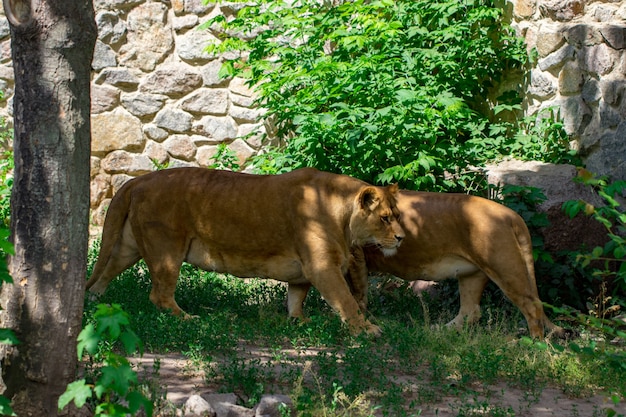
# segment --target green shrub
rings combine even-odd
[[[120,306],[116,304],[109,305],[99,304],[93,315],[94,323],[88,323],[79,334],[78,341],[78,354],[79,360],[83,359],[83,353],[87,354],[90,360],[88,364],[88,377],[70,383],[58,401],[58,410],[62,410],[73,401],[77,408],[81,408],[90,401],[95,403],[94,415],[102,417],[124,417],[128,415],[134,416],[143,408],[148,417],[152,417],[153,405],[151,400],[145,397],[139,388],[139,383],[136,372],[132,368],[130,361],[122,354],[116,352],[116,344],[122,344],[124,355],[131,355],[138,351],[142,351],[141,341],[130,327],[128,314],[122,310]]]
[[[259,156],[252,162],[260,171],[274,173],[306,165],[350,175],[375,183],[399,182],[403,188],[438,190],[466,189],[475,187],[477,174],[473,168],[502,155],[531,153],[535,157],[547,157],[555,161],[568,150],[562,126],[545,116],[510,123],[511,114],[520,109],[517,93],[509,92],[490,102],[488,98],[502,87],[503,73],[522,68],[527,60],[524,46],[505,22],[502,10],[489,0],[429,0],[320,2],[311,0],[290,3],[274,0],[242,5],[235,19],[227,21],[222,15],[207,22],[207,26],[224,28],[221,44],[208,47],[213,52],[231,50],[243,51],[241,60],[227,61],[222,70],[223,75],[238,75],[248,78],[259,94],[258,105],[267,109],[267,119],[276,126],[282,145]],[[240,37],[230,37],[227,33],[244,34]]]

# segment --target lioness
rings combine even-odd
[[[531,239],[527,228],[521,217],[512,210],[498,203],[482,198],[468,195],[406,191],[400,191],[396,199],[406,237],[396,255],[387,257],[381,255],[371,247],[355,248],[348,278],[356,299],[364,312],[367,301],[368,270],[392,274],[406,280],[428,280],[437,281],[449,278],[457,278],[459,282],[460,312],[448,325],[460,327],[465,323],[472,323],[480,319],[480,298],[487,283],[490,278],[521,311],[525,317],[532,337],[542,338],[545,330],[564,338],[568,332],[553,324],[546,316],[536,288]],[[289,304],[301,303],[304,298],[289,300]]]
[[[91,292],[103,293],[113,278],[143,257],[153,280],[150,299],[156,306],[171,310],[174,315],[184,314],[174,299],[175,287],[183,260],[206,270],[228,273],[236,276],[271,278],[287,282],[292,286],[290,293],[306,292],[312,283],[354,332],[380,333],[380,329],[365,319],[344,278],[349,266],[351,247],[368,244],[377,247],[385,256],[395,253],[405,235],[398,222],[395,198],[398,186],[376,187],[352,178],[307,168],[276,176],[264,176],[198,168],[180,168],[154,172],[127,182],[112,199],[104,224],[100,253],[87,287]],[[302,317],[301,306],[290,306],[290,316]]]

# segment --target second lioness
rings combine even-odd
[[[356,248],[348,279],[358,303],[364,311],[367,303],[368,271],[388,273],[406,280],[428,280],[437,281],[449,278],[457,278],[459,283],[460,309],[456,317],[448,324],[457,327],[477,321],[480,316],[480,300],[487,281],[492,280],[521,311],[527,320],[531,336],[541,338],[546,330],[560,337],[566,337],[569,333],[549,320],[545,314],[536,286],[531,238],[523,219],[512,210],[500,204],[483,198],[461,194],[403,191],[398,192],[396,202],[401,215],[401,224],[406,234],[405,240],[394,256],[382,257],[372,247]],[[301,296],[296,299],[296,294],[288,294],[293,295],[288,304],[295,304],[304,301]]]
[[[344,278],[348,268],[351,248],[369,243],[388,255],[396,252],[405,234],[398,223],[395,202],[396,187],[376,187],[349,177],[306,168],[277,176],[263,176],[197,168],[181,168],[154,172],[129,181],[115,195],[108,210],[104,226],[100,253],[87,287],[92,292],[103,293],[113,278],[143,257],[147,265],[152,279],[151,301],[159,307],[171,309],[174,314],[183,313],[173,297],[181,265],[185,261],[204,269],[232,274],[236,276],[272,278],[290,283],[290,293],[306,292],[312,283],[354,332],[380,333],[380,329],[365,319]],[[291,316],[302,316],[302,309],[290,306]]]

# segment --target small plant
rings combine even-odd
[[[93,380],[88,382],[86,378],[78,380],[69,384],[65,392],[59,399],[58,404],[59,410],[63,410],[72,400],[78,409],[91,400],[96,404],[94,415],[104,417],[124,417],[130,414],[134,416],[142,407],[148,416],[152,417],[153,403],[143,395],[138,388],[138,377],[127,358],[113,351],[114,345],[120,341],[127,354],[132,354],[141,349],[141,343],[139,339],[129,326],[128,314],[122,310],[120,306],[115,304],[111,305],[99,304],[93,316],[96,322],[87,324],[78,336],[78,354],[79,360],[83,358],[83,354],[87,353],[90,357],[94,373]]]
[[[12,151],[0,151],[0,225],[9,226],[10,214],[10,200],[13,182],[13,173],[14,163]]]
[[[583,268],[591,268],[593,277],[612,288],[612,294],[616,297],[620,294],[626,294],[626,214],[620,208],[619,198],[624,196],[626,192],[626,181],[617,181],[609,184],[606,178],[596,178],[589,172],[582,170],[581,175],[577,176],[578,181],[593,187],[606,204],[602,206],[597,206],[582,200],[564,202],[563,209],[566,214],[572,218],[581,213],[590,216],[603,225],[607,233],[608,241],[603,247],[597,246],[589,253],[581,253],[577,255],[576,259]],[[600,316],[619,310],[619,308],[610,308],[609,311],[602,311]]]
[[[209,165],[209,168],[214,169],[223,169],[228,170],[237,171],[241,168],[239,162],[237,154],[225,143],[222,143],[218,145],[217,153],[211,158],[214,162],[213,164]]]
[[[13,255],[13,246],[7,239],[9,235],[9,229],[2,223],[0,223],[0,287],[5,284],[12,284],[13,280],[9,272],[6,260],[7,255]],[[14,333],[11,329],[0,328],[0,344],[11,345],[20,344]],[[0,415],[5,416],[13,416],[17,415],[13,411],[10,405],[10,400],[4,396],[0,396]]]
[[[554,107],[548,107],[535,114],[519,118],[513,116],[522,112],[522,107],[517,98],[513,98],[513,104],[504,103],[496,105],[493,111],[497,123],[492,123],[489,128],[494,153],[491,157],[496,159],[503,155],[524,160],[530,160],[554,163],[571,163],[575,165],[580,165],[580,160],[575,151],[570,148],[568,136],[561,121],[558,109]]]

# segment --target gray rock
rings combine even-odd
[[[145,143],[145,139],[142,132],[141,121],[124,110],[118,108],[113,111],[94,115],[91,118],[92,144],[92,154],[97,155],[102,155],[108,152],[116,150],[123,150],[135,152],[141,151]]]
[[[618,111],[618,110],[608,104],[603,100],[599,102],[598,111],[600,122],[600,128],[595,131],[594,136],[600,134],[603,130],[607,128],[612,129],[616,128],[623,120],[622,115]],[[591,132],[585,132],[589,134]]]
[[[582,89],[582,96],[583,100],[587,103],[596,103],[603,96],[600,90],[598,81],[592,78],[585,80]]]
[[[153,124],[147,124],[142,127],[144,132],[149,138],[158,142],[161,142],[168,137],[168,132],[164,129],[161,128]]]
[[[184,9],[187,13],[199,15],[203,15],[208,13],[214,9],[216,3],[209,3],[202,0],[184,0]]]
[[[242,107],[250,108],[254,107],[254,105],[255,97],[243,96],[238,94],[232,93],[230,95],[230,99],[232,103],[233,104]]]
[[[567,134],[577,137],[584,131],[592,116],[592,112],[588,105],[584,102],[580,96],[569,96],[554,104],[560,105],[564,128]]]
[[[623,25],[619,26],[615,25],[609,25],[600,29],[601,34],[611,48],[618,50],[626,49],[626,29]]]
[[[198,123],[193,124],[193,131],[198,134],[210,137],[212,140],[220,142],[225,140],[234,139],[237,135],[237,127],[234,121],[229,117],[203,116]]]
[[[183,407],[185,417],[186,416],[209,417],[213,417],[217,416],[216,412],[206,400],[199,395],[195,394],[188,398]]]
[[[227,146],[233,151],[234,151],[238,159],[238,165],[243,166],[249,157],[250,158],[256,151],[248,145],[243,139],[237,139]]]
[[[133,7],[141,3],[146,0],[94,0],[94,8],[97,10],[106,9],[111,10],[124,9],[128,9]]]
[[[190,130],[192,126],[192,116],[183,110],[166,107],[159,112],[154,119],[154,123],[156,126],[169,131],[176,132],[185,132]]]
[[[254,123],[258,121],[258,120],[264,112],[262,109],[255,109],[235,106],[230,106],[229,115],[238,123]]]
[[[119,43],[125,39],[126,31],[126,24],[124,20],[120,19],[117,13],[108,11],[104,11],[97,14],[96,21],[98,28],[98,37],[103,43],[115,45]]]
[[[191,113],[197,114],[226,115],[228,110],[229,98],[229,92],[225,89],[209,89],[206,88],[198,90],[186,97],[181,102],[181,108]]]
[[[135,176],[145,174],[156,170],[156,168],[150,159],[145,155],[132,153],[120,150],[116,150],[108,154],[102,159],[101,164],[102,168],[109,174],[128,174]]]
[[[255,412],[255,417],[281,417],[284,415],[281,409],[291,410],[293,407],[293,403],[290,397],[286,395],[263,395],[259,403],[256,407]]]
[[[555,51],[565,43],[565,39],[558,25],[542,25],[537,35],[536,45],[540,57],[544,57]]]
[[[98,40],[97,39],[95,46],[93,58],[92,63],[92,68],[97,71],[107,67],[115,67],[117,64],[116,55],[114,51],[109,46]]]
[[[218,151],[218,145],[205,145],[197,148],[196,156],[196,160],[201,167],[207,167],[211,165],[215,162],[214,158]]]
[[[113,194],[117,193],[122,186],[127,182],[133,178],[135,178],[131,176],[126,174],[115,174],[111,176],[111,184],[113,188]]]
[[[10,27],[8,21],[5,16],[0,16],[0,40],[2,40],[8,38],[10,34]]]
[[[203,83],[205,87],[221,87],[226,86],[230,82],[230,78],[224,78],[220,77],[219,73],[221,68],[223,64],[221,60],[217,59],[210,62],[201,68],[201,72]]]
[[[142,82],[140,87],[140,91],[167,95],[175,98],[180,97],[189,93],[200,87],[202,83],[202,78],[200,74],[191,67],[184,65],[168,65],[170,66],[160,68],[148,75]]]
[[[605,77],[600,84],[600,88],[602,92],[602,97],[608,104],[616,106],[622,101],[625,95],[626,86],[623,78],[619,77]]]
[[[109,192],[111,188],[110,181],[110,176],[105,174],[99,174],[92,179],[90,185],[90,206],[92,209],[97,208],[104,199],[111,196]]]
[[[183,35],[176,38],[176,47],[178,55],[182,60],[196,64],[203,64],[212,59],[216,59],[215,55],[206,52],[206,47],[212,43],[217,42],[217,38],[211,34],[209,30],[203,29],[201,30],[196,28],[188,31]]]
[[[530,85],[528,90],[531,95],[541,98],[544,98],[552,96],[557,92],[557,86],[553,76],[547,72],[543,72],[537,69],[531,71]]]
[[[490,164],[486,166],[488,182],[495,185],[502,185],[509,184],[540,188],[548,199],[539,206],[540,210],[545,211],[553,207],[560,207],[566,201],[584,198],[592,202],[599,202],[597,198],[589,188],[573,180],[577,175],[576,167],[569,165],[561,165],[530,161],[522,161],[511,159],[495,164]]]
[[[579,66],[584,70],[601,75],[607,75],[614,67],[616,60],[613,50],[605,44],[601,44],[587,48],[585,50],[578,53],[578,58]]]
[[[586,159],[586,168],[597,175],[606,175],[614,179],[626,178],[626,161],[623,157],[626,153],[626,121],[623,121],[618,127],[614,133],[607,133],[600,138],[599,142],[599,146],[595,147],[590,155]]]
[[[113,68],[104,68],[96,79],[96,83],[99,84],[105,83],[113,85],[117,87],[129,90],[136,88],[139,83],[138,79],[128,68],[120,67]]]
[[[119,104],[120,90],[114,87],[107,85],[96,85],[91,85],[91,110],[92,114],[96,114],[106,112],[114,109]]]
[[[603,42],[603,38],[598,27],[592,26],[588,24],[578,24],[568,28],[565,32],[565,38],[567,39],[568,43],[579,48],[582,47],[597,45]]]
[[[151,160],[157,163],[162,165],[167,163],[169,159],[168,152],[162,144],[155,141],[149,140],[146,144],[143,153]]]
[[[615,15],[615,11],[613,8],[607,7],[603,7],[603,5],[598,5],[595,9],[593,15],[593,17],[596,21],[601,22],[608,22],[613,19]]]
[[[543,17],[547,17],[553,20],[562,21],[569,21],[583,14],[585,9],[585,1],[581,0],[547,0],[540,2],[539,8]]]
[[[173,19],[173,26],[174,30],[178,32],[195,27],[198,24],[199,20],[198,16],[194,14],[189,14],[182,16],[178,16]]]
[[[247,97],[254,97],[255,95],[254,91],[248,85],[248,80],[238,77],[234,77],[229,86],[230,91],[236,94]]]
[[[135,92],[131,93],[121,94],[121,104],[132,114],[141,118],[154,115],[163,107],[167,96],[158,94],[154,94],[139,92]]]
[[[574,61],[569,61],[571,62],[566,63],[562,69],[559,74],[559,92],[564,95],[572,95],[580,92],[583,84],[583,74],[579,67]]]
[[[171,136],[163,142],[163,147],[172,157],[186,161],[191,161],[194,159],[196,152],[196,148],[192,140],[188,135],[173,135]]]
[[[164,61],[166,57],[172,50],[174,46],[174,41],[173,30],[167,19],[168,9],[164,4],[151,2],[142,4],[134,8],[129,12],[127,20],[127,38],[129,46],[126,50],[123,62],[127,65],[137,67],[145,71],[151,71],[155,69],[156,65]]]
[[[556,51],[544,58],[538,61],[538,67],[543,71],[547,71],[562,65],[568,60],[572,59],[574,56],[574,48],[570,45],[566,44],[560,48]]]

